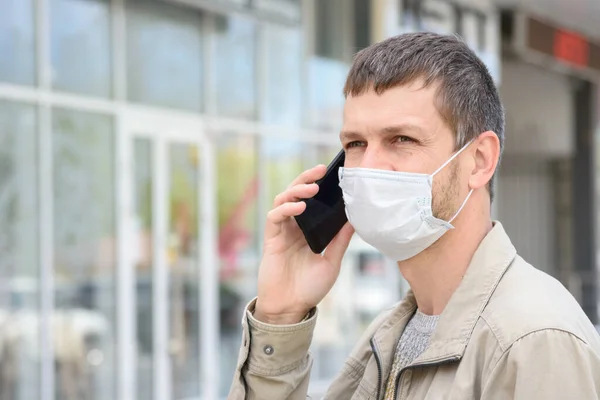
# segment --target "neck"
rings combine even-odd
[[[398,263],[402,275],[408,282],[414,294],[420,311],[425,314],[432,315],[438,315],[442,313],[452,295],[459,285],[478,246],[492,228],[492,223],[488,204],[488,207],[466,207],[456,219],[453,224],[456,228],[449,231],[433,245],[413,258]]]

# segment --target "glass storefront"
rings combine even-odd
[[[203,12],[177,7],[160,1],[144,0],[128,0],[126,4],[127,26],[126,30],[127,48],[127,96],[130,101],[165,107],[184,109],[197,112],[203,110],[204,97],[203,72],[205,63],[204,54]]]
[[[258,227],[259,221],[259,191],[260,183],[259,168],[258,137],[251,132],[241,134],[224,131],[220,134],[217,144],[217,201],[219,205],[218,216],[218,236],[217,241],[219,260],[219,311],[220,324],[219,329],[222,378],[219,387],[219,395],[226,396],[236,363],[241,340],[240,321],[244,306],[255,296],[252,287],[256,287],[256,277],[260,258],[259,247],[260,243]]]
[[[264,64],[267,74],[266,92],[267,96],[266,106],[263,111],[263,119],[266,123],[283,124],[298,126],[302,123],[302,81],[301,77],[303,72],[302,68],[303,64],[302,58],[304,41],[301,30],[273,24],[269,24],[264,27],[266,53]],[[292,75],[296,79],[289,79]]]
[[[151,140],[147,138],[136,138],[133,142],[133,159],[132,163],[133,183],[133,197],[132,202],[134,219],[132,232],[134,236],[134,252],[132,256],[132,264],[135,270],[134,282],[135,286],[135,353],[133,362],[135,363],[137,380],[135,390],[138,399],[153,399],[153,385],[154,335],[153,328],[154,320],[152,307],[154,290],[153,285],[154,258],[152,250],[153,240],[154,218],[153,213],[154,205],[152,193],[154,185],[153,162],[153,148]]]
[[[250,19],[234,16],[216,16],[215,21],[215,45],[218,50],[215,55],[216,95],[216,105],[217,111],[220,115],[252,119],[256,117],[257,112],[256,65],[257,24]]]
[[[167,155],[168,161],[168,179],[170,183],[168,205],[169,222],[167,242],[168,295],[170,303],[168,310],[170,365],[172,387],[170,398],[179,399],[200,397],[200,361],[201,357],[200,340],[201,311],[200,306],[200,289],[199,285],[201,272],[200,250],[198,243],[200,233],[200,213],[199,194],[201,189],[199,149],[195,144],[174,142],[168,145]]]
[[[33,85],[36,80],[36,57],[35,44],[36,28],[34,22],[34,0],[9,0],[2,3],[2,7],[3,11],[0,15],[0,50],[4,57],[4,61],[0,63],[0,81],[24,85]]]
[[[14,102],[0,100],[0,227],[0,300],[0,399],[20,399],[40,398],[40,360],[39,343],[41,334],[38,322],[40,314],[39,305],[40,301],[38,215],[39,194],[35,184],[38,178],[37,145],[37,122],[35,106]]]
[[[110,37],[111,21],[109,0],[49,0],[50,11],[51,75],[51,86],[57,90],[101,97],[110,97],[112,90],[111,54],[113,54]]]
[[[53,108],[51,129],[53,169],[53,181],[54,257],[53,262],[54,292],[53,335],[55,374],[55,386],[59,398],[72,399],[87,397],[93,399],[105,399],[114,398],[116,393],[115,314],[117,306],[115,279],[117,249],[116,245],[114,160],[115,146],[113,122],[109,116],[65,109]]]
[[[273,200],[300,172],[319,163],[327,164],[338,153],[337,132],[341,118],[343,80],[348,68],[347,53],[336,50],[336,42],[347,40],[335,29],[319,26],[330,41],[308,55],[306,51],[310,36],[299,15],[302,2],[287,0],[253,1],[253,9],[232,6],[237,12],[217,12],[165,0],[46,0],[47,14],[38,15],[40,3],[32,0],[9,0],[0,16],[0,48],[7,57],[0,64],[0,217],[4,229],[0,235],[0,399],[15,400],[211,399],[226,398],[240,346],[242,309],[256,295],[256,277],[261,254],[262,224]],[[378,305],[365,309],[349,300],[357,290],[370,290],[357,277],[368,276],[363,282],[378,282],[384,263],[373,257],[374,251],[360,244],[351,245],[340,280],[323,304],[314,342],[313,392],[317,393],[336,374],[369,315]],[[334,26],[345,25],[338,15]]]

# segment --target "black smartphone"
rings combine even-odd
[[[305,237],[309,246],[314,253],[318,254],[322,253],[336,235],[341,229],[347,221],[342,191],[339,185],[338,169],[344,165],[345,157],[345,151],[341,150],[327,168],[325,176],[316,182],[319,186],[319,192],[312,198],[303,200],[307,205],[305,211],[300,215],[295,217],[297,222]]]

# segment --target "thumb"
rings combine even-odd
[[[324,257],[327,261],[333,265],[338,266],[341,264],[341,261],[347,249],[353,234],[354,234],[354,229],[350,223],[346,221],[346,223],[334,238],[329,245],[325,251]]]

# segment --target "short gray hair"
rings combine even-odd
[[[344,88],[344,96],[357,96],[371,89],[380,94],[390,88],[407,84],[423,78],[425,87],[432,84],[438,84],[436,106],[442,118],[456,134],[456,151],[485,131],[492,131],[499,137],[501,153],[504,145],[505,114],[498,91],[489,71],[485,65],[463,40],[454,35],[444,35],[428,32],[402,34],[389,38],[364,49],[357,53],[348,75]],[[493,196],[494,174],[488,187],[492,200]]]

